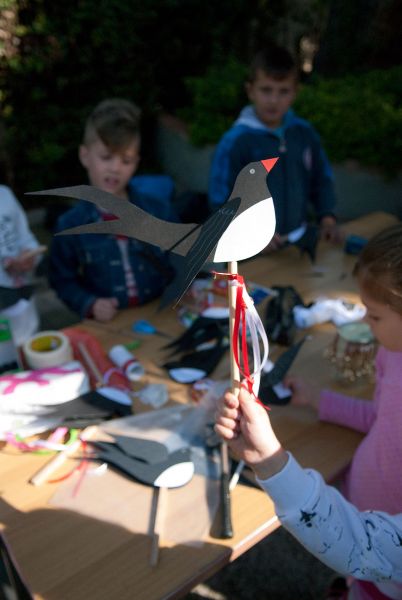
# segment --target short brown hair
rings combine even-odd
[[[115,150],[127,147],[134,140],[140,135],[139,126],[141,111],[136,105],[127,100],[119,98],[111,98],[100,102],[94,109],[87,119],[84,130],[83,143],[86,145],[93,143],[98,137],[110,150]]]
[[[389,227],[373,237],[363,249],[354,268],[354,274],[358,279],[361,286],[373,300],[387,305],[402,315],[402,223]]]
[[[284,79],[291,75],[294,75],[297,81],[299,74],[299,70],[295,60],[287,49],[275,45],[271,45],[266,48],[256,53],[250,64],[248,76],[248,82],[252,83],[256,79],[258,70],[262,71],[267,75],[275,79],[280,80]]]

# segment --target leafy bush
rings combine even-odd
[[[159,109],[174,110],[190,103],[183,78],[199,75],[220,56],[240,52],[247,47],[248,26],[247,19],[254,11],[241,0],[222,0],[218,3],[210,3],[203,0],[140,0],[72,0],[66,3],[47,0],[0,0],[0,8],[9,8],[17,15],[8,40],[15,45],[5,52],[0,38],[0,115],[5,125],[7,150],[14,177],[13,186],[18,194],[30,189],[82,182],[85,175],[77,160],[77,147],[80,142],[84,120],[95,104],[107,97],[122,96],[135,102],[143,109],[145,126],[143,135],[142,168],[158,168],[154,156],[153,140],[155,117]],[[260,11],[265,11],[265,0],[253,0],[253,5],[261,6]]]
[[[365,74],[335,79],[316,79],[301,89],[295,104],[295,108],[299,115],[309,120],[317,129],[322,137],[326,149],[331,160],[338,161],[353,159],[366,166],[380,168],[386,175],[394,175],[402,166],[401,160],[402,152],[402,66],[383,71],[372,71]]]
[[[315,77],[301,87],[294,107],[298,114],[312,123],[321,135],[330,159],[337,162],[353,159],[366,166],[378,168],[388,175],[393,175],[401,169],[402,143],[402,67],[395,67],[387,70],[372,71],[362,75],[333,79]],[[187,83],[193,99],[191,108],[182,111],[181,115],[188,121],[191,140],[196,144],[216,143],[233,122],[246,100],[244,93],[244,83],[246,68],[242,63],[232,58],[225,65],[210,67],[202,77],[188,78]]]
[[[203,77],[190,77],[185,80],[188,89],[193,99],[193,106],[180,110],[179,114],[188,124],[191,141],[198,145],[216,142],[232,123],[237,110],[245,101],[244,83],[247,71],[246,66],[232,57],[223,65],[211,65]]]

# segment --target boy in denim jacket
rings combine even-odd
[[[119,309],[142,304],[160,295],[171,274],[167,256],[157,248],[124,236],[84,234],[78,236],[54,236],[51,248],[49,281],[61,299],[82,317],[91,317],[100,321],[110,321]],[[140,159],[139,109],[129,101],[119,98],[106,100],[97,105],[87,120],[82,144],[79,149],[79,159],[87,172],[90,184],[136,205],[155,216],[167,220],[176,220],[169,202],[163,202],[157,198],[138,193],[132,179]],[[82,201],[58,218],[56,231],[101,220],[112,220],[114,216],[86,201]]]

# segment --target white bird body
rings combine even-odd
[[[233,219],[219,240],[214,253],[213,262],[220,262],[241,261],[256,255],[264,249],[269,243],[274,235],[276,222],[275,213],[272,197],[269,197],[251,206],[245,211],[241,213]]]

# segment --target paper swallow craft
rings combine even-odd
[[[172,302],[178,302],[202,267],[207,262],[227,262],[244,260],[257,254],[266,247],[274,235],[276,222],[273,201],[266,182],[266,177],[277,161],[277,157],[250,163],[239,172],[231,194],[226,203],[202,224],[180,224],[159,219],[125,200],[91,186],[84,185],[31,192],[30,194],[68,197],[91,202],[115,215],[116,220],[91,223],[65,230],[57,235],[98,233],[128,236],[182,256],[183,260],[176,276],[166,289],[162,297],[161,306],[166,306]]]

